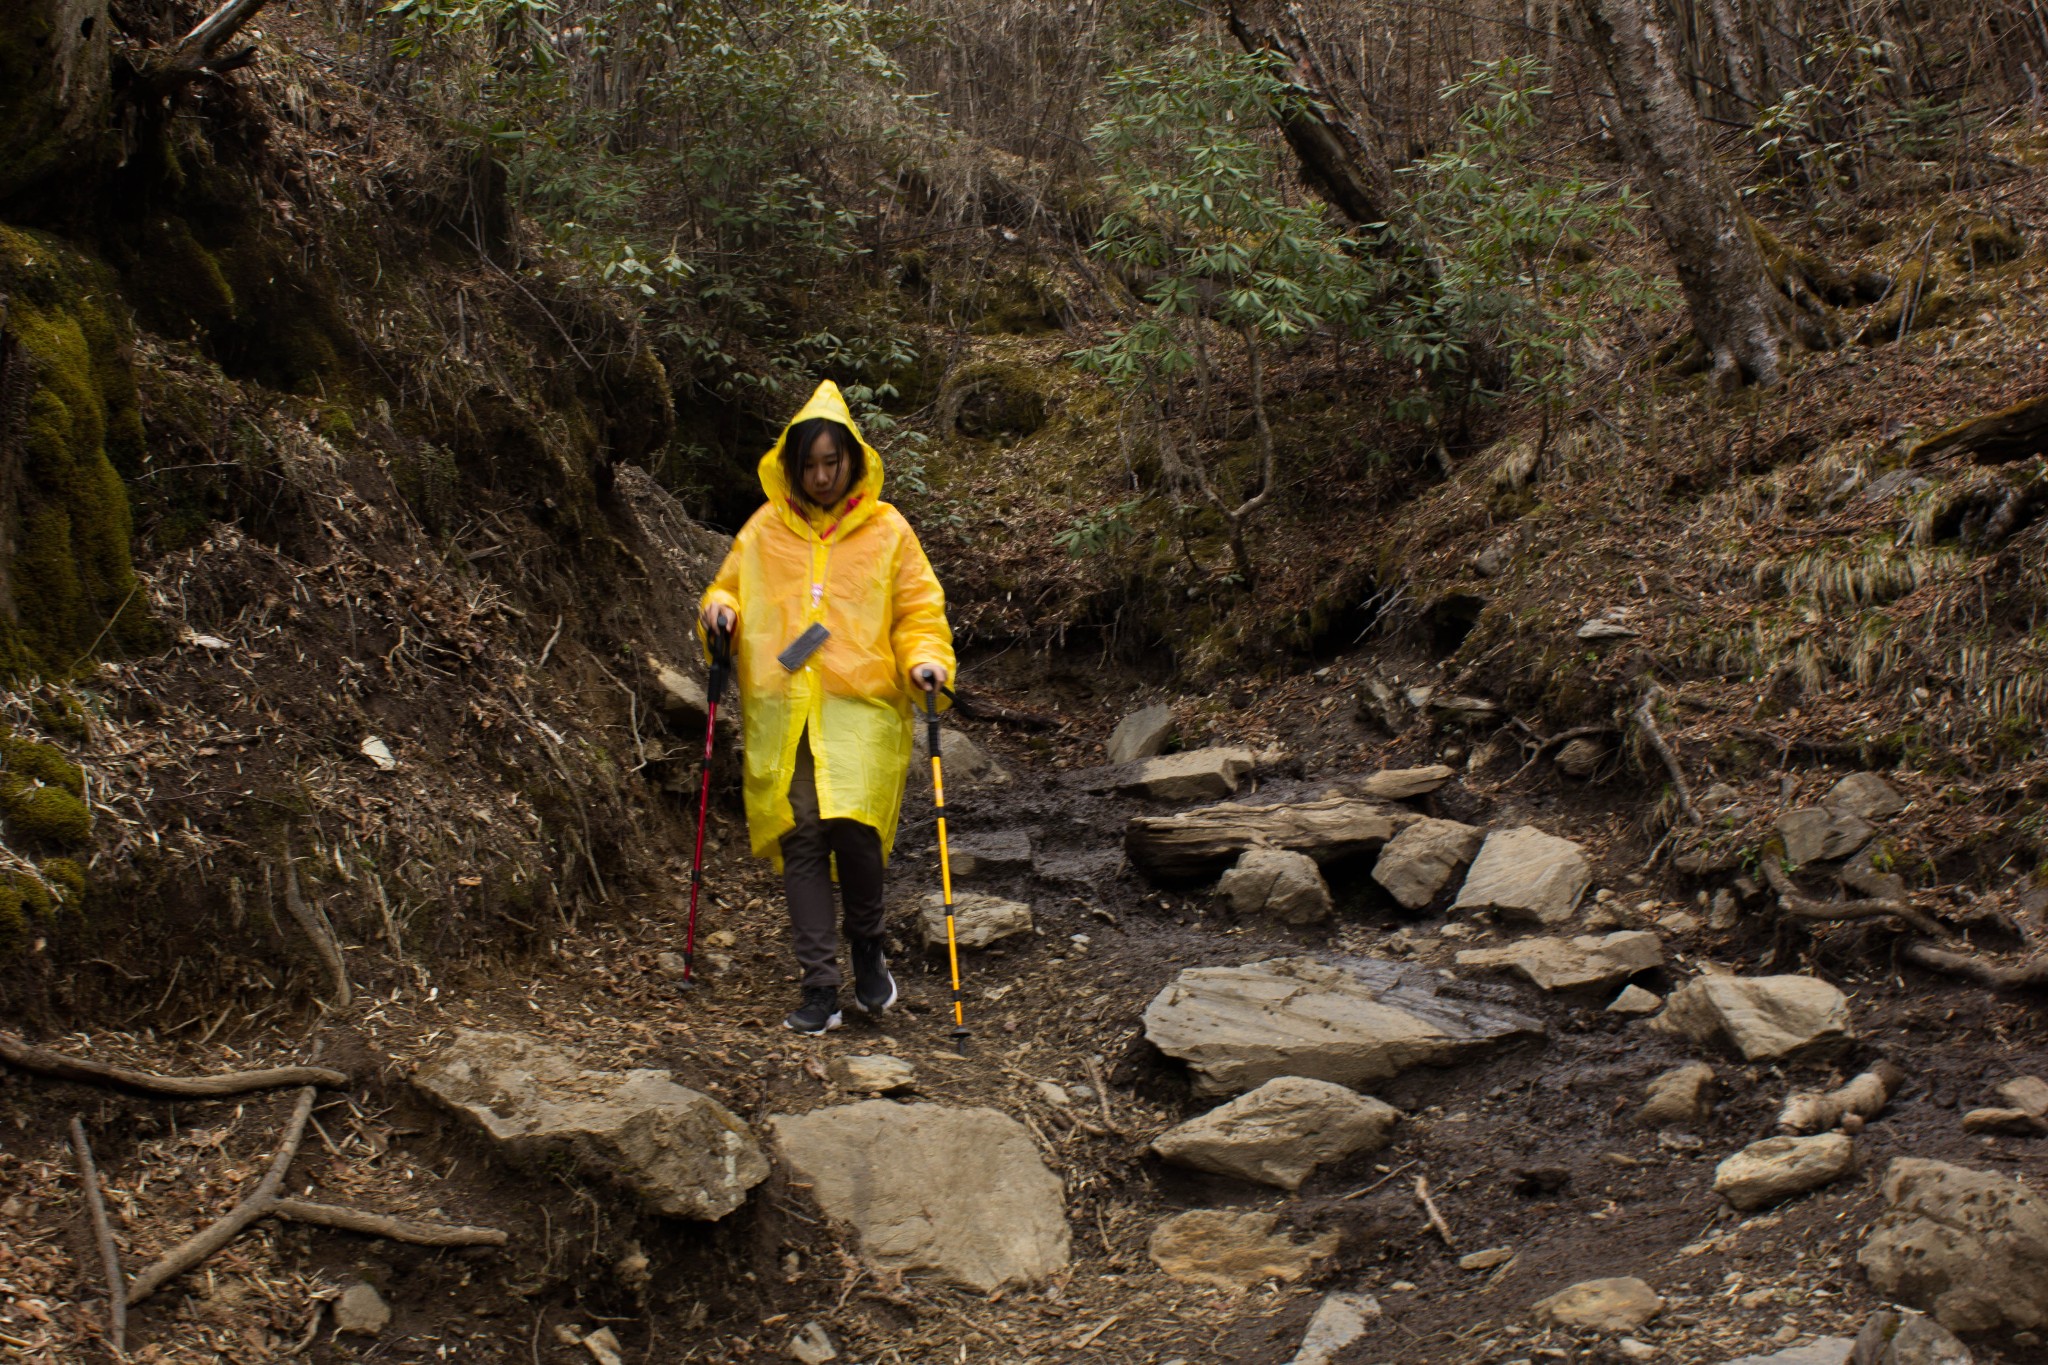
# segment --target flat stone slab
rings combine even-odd
[[[927,1271],[980,1292],[1042,1281],[1067,1267],[1071,1247],[1061,1182],[1046,1166],[1028,1131],[1014,1119],[991,1109],[874,1100],[770,1118],[776,1149],[828,1217],[854,1227],[863,1258],[880,1271]]]
[[[1460,951],[1455,958],[1461,967],[1512,971],[1548,992],[1611,986],[1639,972],[1663,965],[1664,953],[1661,938],[1649,931],[1620,931],[1604,935],[1582,935],[1570,939],[1530,938],[1499,947]]]
[[[1474,859],[1485,837],[1483,830],[1460,822],[1440,819],[1421,819],[1402,829],[1383,847],[1370,875],[1408,910],[1422,909],[1433,902]]]
[[[509,1161],[532,1168],[566,1161],[587,1174],[625,1187],[661,1214],[712,1221],[738,1208],[751,1188],[769,1175],[769,1165],[745,1123],[711,1097],[675,1084],[666,1070],[601,1071],[584,1068],[564,1051],[524,1035],[464,1029],[415,1073],[412,1084],[426,1096],[474,1125]]]
[[[1411,799],[1435,791],[1455,776],[1455,769],[1447,765],[1438,764],[1404,769],[1384,769],[1369,775],[1357,784],[1359,791],[1367,797],[1389,800]]]
[[[1725,1365],[1848,1365],[1856,1343],[1850,1339],[1837,1337],[1823,1337],[1805,1345],[1768,1355],[1749,1354],[1729,1361]]]
[[[1663,1032],[1679,1034],[1703,1043],[1723,1038],[1749,1061],[1774,1060],[1830,1047],[1851,1037],[1848,999],[1837,988],[1814,977],[1795,975],[1748,977],[1713,975],[1695,979],[1671,993],[1665,1011],[1650,1022],[1649,1027]]]
[[[1361,1338],[1383,1312],[1377,1300],[1370,1295],[1336,1290],[1326,1296],[1310,1320],[1299,1348],[1289,1365],[1331,1365],[1339,1351]]]
[[[1151,1145],[1154,1152],[1171,1163],[1290,1190],[1297,1189],[1317,1166],[1384,1147],[1401,1114],[1393,1107],[1330,1082],[1282,1075],[1219,1107],[1160,1134]]]
[[[1864,772],[1843,777],[1821,800],[1822,805],[1850,813],[1866,821],[1885,818],[1905,810],[1908,803],[1904,797],[1876,774]]]
[[[1717,1165],[1713,1189],[1738,1210],[1749,1211],[1767,1207],[1821,1186],[1852,1172],[1856,1164],[1853,1140],[1845,1134],[1832,1132],[1808,1136],[1777,1136],[1751,1144]]]
[[[1115,782],[1116,789],[1160,800],[1185,801],[1214,800],[1234,794],[1243,778],[1256,764],[1249,748],[1219,747],[1193,750],[1141,760],[1125,767]]]
[[[1262,914],[1290,925],[1318,923],[1328,918],[1332,907],[1331,893],[1317,864],[1307,855],[1290,850],[1258,847],[1247,850],[1219,881],[1216,892],[1230,903],[1232,910],[1239,915]]]
[[[1634,1331],[1655,1317],[1664,1308],[1664,1301],[1646,1282],[1631,1276],[1582,1281],[1532,1304],[1532,1313],[1538,1321],[1560,1326],[1582,1328],[1612,1333]]]
[[[1006,938],[1031,933],[1033,926],[1031,907],[1025,903],[973,892],[956,892],[953,906],[954,938],[960,948],[979,949]],[[920,903],[920,922],[927,947],[944,948],[948,942],[945,905],[942,892],[927,893]]]
[[[1171,706],[1162,702],[1146,706],[1125,716],[1112,733],[1106,745],[1105,761],[1108,765],[1117,766],[1156,756],[1162,752],[1173,731],[1174,720]]]
[[[1160,878],[1200,877],[1234,860],[1247,849],[1259,845],[1306,853],[1321,863],[1379,849],[1401,829],[1421,818],[1413,812],[1354,797],[1336,796],[1311,801],[1257,805],[1230,802],[1170,815],[1135,817],[1126,824],[1124,847],[1132,865],[1148,876]]]
[[[1888,1168],[1881,1187],[1888,1209],[1871,1227],[1858,1257],[1873,1286],[1893,1300],[1931,1313],[1941,1325],[1955,1332],[1989,1331],[2004,1325],[2037,1332],[2048,1323],[2048,1201],[2039,1193],[2008,1178],[1935,1160],[1896,1157]]]
[[[1538,1021],[1501,1007],[1443,996],[1437,974],[1416,965],[1369,958],[1334,961],[1305,956],[1183,971],[1149,1003],[1142,1017],[1147,1038],[1164,1053],[1189,1063],[1196,1095],[1237,1094],[1284,1075],[1303,1076],[1356,1088],[1387,1080],[1415,1066],[1448,1066],[1479,1056],[1509,1040],[1542,1034]]]
[[[1336,1232],[1327,1233],[1307,1244],[1298,1244],[1283,1233],[1275,1233],[1276,1213],[1223,1210],[1191,1210],[1166,1219],[1155,1228],[1148,1245],[1149,1255],[1167,1275],[1179,1281],[1235,1290],[1247,1289],[1269,1280],[1293,1282],[1307,1274],[1314,1262],[1336,1251],[1340,1238]]]
[[[1468,872],[1452,910],[1492,910],[1509,917],[1532,920],[1550,926],[1570,919],[1591,880],[1591,867],[1580,845],[1527,826],[1489,834]]]
[[[827,1067],[827,1073],[833,1083],[849,1091],[877,1095],[906,1092],[915,1089],[917,1072],[912,1064],[902,1059],[884,1054],[857,1054],[835,1058]]]
[[[949,837],[949,854],[952,873],[956,878],[981,878],[1031,872],[1033,863],[1033,849],[1030,835],[1020,829],[956,835]]]

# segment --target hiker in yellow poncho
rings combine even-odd
[[[898,998],[884,952],[883,868],[894,842],[912,743],[913,699],[941,690],[956,667],[943,593],[913,530],[898,510],[880,499],[883,476],[881,457],[863,440],[835,383],[823,382],[758,465],[766,503],[744,524],[700,605],[704,631],[729,629],[744,722],[744,794],[753,852],[782,865],[794,951],[802,971],[802,1002],[783,1022],[792,1030],[815,1035],[840,1025],[832,880],[836,862],[859,1009],[878,1016]]]

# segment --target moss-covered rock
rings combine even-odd
[[[139,467],[143,437],[133,378],[125,358],[128,339],[113,280],[104,267],[45,235],[0,227],[0,292],[10,300],[0,330],[0,451],[20,470],[15,524],[5,528],[12,552],[0,570],[0,676],[64,673],[100,643],[132,652],[154,646],[157,638],[132,570],[130,510],[121,473]]]
[[[2012,222],[1985,217],[1966,219],[1957,229],[1956,244],[1952,258],[1957,266],[1966,270],[1980,270],[2007,263],[2019,258],[2025,252],[2025,239]]]
[[[939,407],[943,426],[962,435],[979,439],[1019,439],[1030,436],[1044,426],[1049,412],[1044,377],[1033,365],[1003,361],[985,361],[959,367],[948,379]]]
[[[1943,266],[1939,260],[1927,261],[1914,260],[1902,267],[1893,278],[1891,294],[1864,325],[1857,338],[1865,344],[1876,345],[1899,340],[1905,335],[1933,326],[1951,317],[1960,306],[1957,297],[1944,287]]]

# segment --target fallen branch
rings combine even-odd
[[[284,1067],[197,1077],[173,1077],[138,1071],[71,1056],[30,1044],[13,1035],[0,1032],[0,1060],[17,1069],[62,1080],[113,1085],[150,1094],[174,1097],[221,1097],[289,1086],[318,1085],[344,1089],[351,1078],[344,1072],[318,1067]]]
[[[252,47],[216,61],[216,55],[266,4],[268,0],[225,0],[152,66],[151,76],[158,82],[188,80],[210,71],[218,74],[246,64],[255,55]]]
[[[1701,825],[1702,821],[1693,804],[1689,786],[1676,756],[1657,725],[1653,712],[1654,704],[1660,695],[1660,689],[1653,686],[1644,695],[1633,716],[1636,725],[1666,768],[1674,783],[1681,812],[1689,823]]]
[[[510,1240],[507,1233],[496,1228],[424,1222],[288,1197],[275,1200],[271,1213],[292,1221],[361,1233],[415,1245],[432,1246],[503,1246]]]
[[[1448,1227],[1430,1193],[1426,1177],[1419,1175],[1415,1179],[1414,1192],[1424,1209],[1429,1223],[1441,1239],[1447,1250],[1456,1250]]]
[[[1815,900],[1801,893],[1773,855],[1767,851],[1759,861],[1766,880],[1779,898],[1781,908],[1798,918],[1819,921],[1846,921],[1890,915],[1937,940],[1953,938],[1949,930],[1905,903],[1889,899],[1866,899],[1832,902]]]
[[[1988,962],[1970,955],[1941,949],[1927,944],[1911,944],[1903,951],[1907,959],[1927,969],[1977,982],[1995,991],[2018,991],[2048,989],[2048,956],[2034,956],[2010,965]]]
[[[972,695],[963,691],[956,691],[953,697],[954,709],[962,718],[1006,723],[1032,729],[1048,730],[1061,728],[1065,723],[1062,718],[1044,713],[1007,707]]]
[[[127,1299],[124,1273],[107,1214],[98,1172],[81,1117],[74,1116],[70,1125],[70,1135],[82,1187],[86,1197],[94,1238],[98,1247],[110,1295],[107,1332],[109,1345],[116,1360],[124,1360]]]
[[[280,1186],[301,1144],[317,1091],[310,1085],[301,1089],[283,1140],[274,1159],[256,1189],[225,1216],[178,1246],[132,1280],[128,1297],[131,1306],[145,1300],[170,1279],[194,1267],[237,1237],[248,1225],[274,1211]]]

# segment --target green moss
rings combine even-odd
[[[942,426],[972,438],[1020,439],[1031,435],[1047,424],[1048,406],[1043,377],[1038,368],[1029,364],[1004,361],[984,361],[959,367],[948,379],[940,405]]]
[[[0,676],[64,673],[100,643],[135,653],[155,646],[157,637],[132,569],[130,510],[120,471],[139,468],[143,439],[134,381],[126,361],[127,321],[118,311],[116,286],[105,268],[44,235],[0,227],[0,293],[11,298],[4,326],[15,353],[0,381],[0,412],[17,411],[20,419],[0,431],[0,450],[12,455],[20,470],[13,557],[5,576],[14,620],[0,616]]]
[[[24,739],[9,734],[0,737],[0,759],[4,759],[5,767],[0,773],[0,798],[33,782],[54,787],[81,797],[84,790],[83,771],[53,746]]]
[[[1943,267],[1938,260],[1925,263],[1915,260],[1906,265],[1893,277],[1891,295],[1871,317],[1858,335],[1863,344],[1877,345],[1900,339],[1902,335],[1922,330],[1946,320],[1961,306],[1956,296],[1944,288]]]
[[[31,703],[32,712],[37,722],[45,731],[74,740],[85,740],[91,732],[85,707],[73,696],[63,691],[35,697]]]
[[[44,860],[38,867],[45,879],[60,890],[68,904],[75,906],[83,900],[87,883],[85,870],[79,862],[67,857],[55,857]]]
[[[10,796],[0,797],[0,811],[4,811],[10,833],[46,843],[74,847],[89,843],[93,823],[89,810],[79,798],[57,787],[33,786]]]
[[[1956,265],[1967,270],[1981,270],[2018,259],[2025,252],[2025,241],[2018,229],[2011,223],[1990,218],[1974,218],[1964,222],[1957,230],[1957,245],[1953,255]]]
[[[331,442],[351,441],[357,434],[352,416],[345,408],[333,406],[325,409],[319,415],[316,428],[321,436]]]

